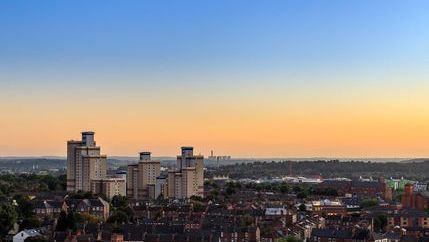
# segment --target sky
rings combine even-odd
[[[177,155],[181,146],[195,146],[195,152],[208,155],[212,149],[218,155],[231,155],[235,157],[429,157],[429,1],[361,0],[357,1],[300,1],[278,0],[256,1],[252,0],[180,1],[150,0],[37,1],[3,0],[0,4],[0,156],[15,156],[66,155],[66,140],[80,138],[80,131],[91,130],[96,131],[96,139],[104,154],[135,156],[142,150],[151,150],[154,156]]]

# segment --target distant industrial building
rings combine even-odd
[[[211,152],[210,157],[209,155],[207,159],[210,160],[231,160],[231,156],[223,155],[216,156],[215,157],[214,152],[212,149]]]

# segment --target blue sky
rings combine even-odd
[[[292,73],[335,71],[387,71],[392,68],[423,69],[428,63],[429,18],[427,1],[218,1],[29,1],[2,1],[0,8],[0,27],[3,33],[0,42],[2,72],[13,75],[19,70],[26,70],[42,77],[44,73],[61,72],[80,74],[110,70],[116,73],[136,74],[147,73],[157,76],[165,70],[183,75],[213,73],[217,75],[241,74],[246,73],[281,75]]]
[[[136,103],[151,104],[151,115],[167,115],[154,112],[154,108],[165,109],[168,105],[172,109],[199,102],[193,109],[202,116],[206,114],[198,110],[209,107],[214,108],[222,115],[232,115],[221,111],[232,107],[261,115],[266,104],[271,106],[270,112],[284,113],[291,109],[301,108],[316,113],[320,110],[311,110],[310,104],[314,98],[322,105],[328,106],[337,102],[354,104],[368,98],[362,109],[378,103],[378,97],[387,103],[398,95],[406,101],[394,100],[401,107],[422,105],[423,91],[429,89],[429,1],[254,1],[250,0],[214,1],[34,1],[5,0],[0,3],[0,101],[9,103],[8,110],[37,110],[44,115],[55,115],[48,111],[53,104],[64,105],[75,116],[85,115],[80,105],[93,102],[97,108],[114,107],[111,114],[127,116],[122,106],[136,107]],[[24,117],[11,113],[9,127],[17,129],[12,122]],[[284,153],[281,144],[277,144],[280,148],[274,154],[302,155],[298,152]],[[5,153],[18,153],[19,149],[4,146]],[[92,119],[89,126],[96,127],[100,124]],[[70,126],[69,131],[80,129],[83,125],[74,127]],[[371,150],[372,154],[391,154]],[[234,134],[224,136],[232,140]],[[323,149],[315,155],[325,154]],[[256,124],[248,129],[258,129]],[[242,155],[246,151],[235,151]],[[305,99],[298,102],[292,100]]]

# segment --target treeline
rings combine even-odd
[[[292,162],[292,175],[297,176],[303,176],[320,175],[325,178],[336,177],[343,177],[356,178],[360,176],[367,177],[372,177],[376,178],[381,176],[386,177],[394,177],[398,178],[402,177],[423,181],[429,180],[429,161],[410,163],[390,162],[386,163],[364,162],[360,161],[340,162],[337,159],[332,161],[312,161]],[[235,179],[246,178],[279,177],[289,175],[289,171],[290,161],[276,162],[258,162],[223,166],[208,175],[227,175],[231,178]]]
[[[66,188],[66,175],[55,176],[49,175],[23,174],[18,175],[14,174],[7,174],[5,175],[0,175],[0,197],[5,196],[9,196],[16,192],[31,191],[36,192],[59,191],[64,191]]]
[[[0,168],[15,171],[30,171],[34,169],[32,168],[45,169],[62,169],[66,167],[66,160],[64,159],[58,159],[38,158],[0,158]]]
[[[39,218],[36,217],[33,211],[33,203],[28,196],[18,195],[14,195],[10,200],[4,197],[0,197],[0,242],[2,239],[14,225],[16,222],[19,226],[20,230],[40,227],[42,222]]]
[[[40,226],[42,221],[36,217],[33,211],[33,206],[34,204],[28,195],[22,195],[31,192],[47,192],[64,191],[66,188],[66,179],[65,175],[57,176],[46,175],[24,174],[17,175],[15,174],[6,174],[4,175],[0,175],[0,242],[16,222],[19,226],[19,229],[36,228]]]

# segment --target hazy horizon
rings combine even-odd
[[[231,157],[230,161],[249,160],[263,160],[267,161],[271,160],[278,161],[284,160],[285,161],[289,160],[294,161],[306,161],[329,160],[352,161],[373,161],[386,162],[390,161],[394,162],[403,161],[422,160],[429,159],[429,157],[261,157],[255,156],[251,157],[242,156],[244,157]],[[66,156],[45,155],[37,156],[30,155],[24,156],[17,156],[0,156],[0,159],[66,159]],[[108,155],[107,159],[130,160],[137,160],[140,158],[138,156],[128,155]],[[151,157],[154,159],[176,159],[176,155],[156,155]],[[205,159],[208,159],[208,155],[203,154]],[[228,160],[221,160],[225,162],[228,162]]]

